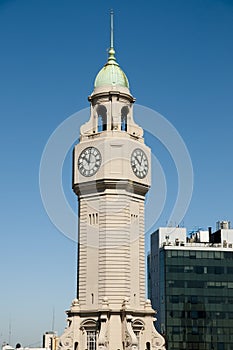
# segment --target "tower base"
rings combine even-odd
[[[110,308],[106,297],[103,301],[101,310],[81,310],[78,299],[73,300],[70,310],[66,312],[68,316],[67,321],[67,326],[63,334],[57,339],[56,346],[56,350],[165,350],[165,343],[164,339],[156,330],[154,326],[155,316],[155,311],[152,309],[150,300],[145,301],[144,309],[140,310],[135,310],[131,308],[128,299],[123,300],[121,309],[117,311]]]

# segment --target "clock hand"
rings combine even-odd
[[[139,157],[136,157],[136,158],[138,162],[139,166],[141,166],[141,162],[139,161]]]
[[[91,155],[91,151],[89,154],[89,162],[90,164]]]
[[[84,159],[85,159],[86,163],[86,164],[90,171],[90,156],[88,155],[86,155]]]

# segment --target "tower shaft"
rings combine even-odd
[[[134,306],[140,309],[144,306],[145,298],[144,249],[144,201],[141,196],[130,193],[126,189],[131,186],[127,182],[124,184],[119,184],[123,188],[119,189],[104,188],[102,192],[98,192],[95,196],[84,197],[79,199],[80,207],[79,268],[79,300],[85,308],[99,308],[102,304],[103,298],[108,297],[110,307],[116,310],[120,308],[125,297],[129,298]]]

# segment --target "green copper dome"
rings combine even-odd
[[[111,85],[115,86],[117,85],[129,88],[129,83],[127,78],[125,74],[116,61],[114,48],[112,46],[109,50],[109,57],[107,62],[104,67],[100,70],[96,77],[94,84],[94,88],[101,87],[107,85]]]

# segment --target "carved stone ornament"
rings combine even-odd
[[[152,349],[157,350],[166,350],[165,345],[165,341],[163,337],[158,333],[154,327],[153,327],[154,329],[152,333]]]
[[[66,332],[65,330],[65,332],[60,338],[59,344],[58,346],[58,350],[60,349],[65,350],[72,350],[73,348],[73,331]]]
[[[109,321],[104,320],[102,321],[101,321],[99,337],[98,342],[98,350],[107,350],[108,348],[107,330],[107,325],[108,327],[107,322]]]
[[[131,320],[132,319],[128,320],[125,319],[124,325],[125,345],[125,349],[128,350],[138,350],[138,341],[136,336],[133,330]]]

